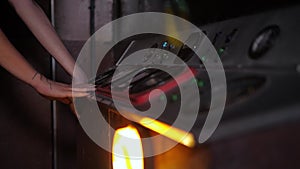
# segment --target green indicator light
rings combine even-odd
[[[202,56],[201,59],[202,61],[206,61],[206,56]]]
[[[224,49],[223,47],[219,49],[219,54],[221,54],[225,51],[225,47]]]
[[[197,83],[199,87],[203,87],[204,85],[204,81],[200,80],[197,82]]]
[[[178,96],[175,94],[173,94],[171,98],[172,98],[172,101],[177,101],[178,100]]]
[[[219,49],[219,55],[222,55],[225,51],[225,49],[227,48],[223,47]]]

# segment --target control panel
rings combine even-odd
[[[224,21],[203,26],[199,26],[208,37],[218,53],[223,65],[226,74],[227,86],[227,100],[223,118],[217,131],[214,135],[212,139],[218,139],[223,138],[229,135],[271,124],[276,124],[288,120],[293,120],[300,117],[299,109],[300,91],[299,93],[300,79],[300,74],[299,70],[300,60],[298,49],[300,44],[300,14],[300,6],[284,9],[271,11],[259,14]],[[200,104],[198,116],[192,131],[197,137],[200,132],[207,116],[207,113],[210,108],[211,94],[211,90],[210,80],[205,69],[202,62],[210,56],[201,56],[197,57],[193,51],[182,42],[162,35],[148,34],[141,37],[131,37],[120,44],[124,46],[122,52],[116,56],[117,60],[114,66],[107,70],[103,71],[96,76],[95,83],[98,87],[96,92],[98,103],[114,107],[111,97],[110,91],[112,87],[119,92],[120,103],[122,100],[122,95],[123,87],[129,85],[130,97],[131,101],[136,108],[146,110],[149,106],[148,96],[151,91],[158,88],[165,92],[165,96],[157,96],[157,100],[167,100],[167,107],[165,111],[158,119],[169,124],[173,123],[177,116],[176,112],[180,109],[180,99],[181,95],[173,78],[168,74],[160,70],[136,68],[127,70],[114,75],[115,71],[124,58],[137,51],[143,49],[161,49],[172,53],[178,56],[189,65],[194,75],[193,77],[188,77],[181,83],[195,83],[199,90],[195,92],[200,94]],[[169,55],[150,55],[142,57],[158,62],[162,62]],[[175,77],[182,80],[186,75],[184,69],[179,69]],[[192,106],[195,102],[191,93],[190,99],[183,104]],[[127,75],[136,71],[140,71],[132,80],[127,78]],[[197,42],[197,35],[192,35],[190,40]],[[112,86],[112,80],[113,74],[116,82]],[[121,49],[120,46],[116,45],[115,50]],[[243,129],[239,128],[242,124]],[[281,118],[284,114],[285,118]]]

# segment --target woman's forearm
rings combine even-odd
[[[23,57],[12,45],[1,30],[0,31],[0,65],[3,67],[15,76],[34,87],[36,85],[33,77],[34,77],[37,72],[36,71]]]
[[[73,88],[69,85],[56,82],[52,81],[36,71],[13,46],[4,34],[0,28],[0,66],[4,67],[8,71],[16,77],[30,85],[42,95],[46,96],[48,98],[59,100],[65,103],[65,99],[71,97],[83,97],[89,95],[88,91],[94,91],[93,86],[85,86],[77,88]],[[69,100],[71,99],[66,99]]]
[[[32,0],[9,0],[12,5],[15,9],[18,14],[40,42],[46,49],[64,68],[70,75],[72,75],[75,63],[74,59],[72,57],[56,33],[53,27],[41,8]]]

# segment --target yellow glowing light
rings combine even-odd
[[[128,127],[121,128],[115,131],[114,137],[113,141],[112,156],[113,169],[143,169],[144,167],[143,151],[141,139],[137,129],[132,126],[128,126]]]
[[[190,133],[179,129],[166,124],[156,120],[146,117],[145,117],[140,120],[140,124],[147,128],[167,137],[177,142],[189,147],[194,147],[195,145],[195,141],[194,136]]]

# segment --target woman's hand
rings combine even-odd
[[[36,73],[32,79],[32,85],[38,93],[50,100],[56,100],[69,105],[75,115],[76,115],[78,119],[79,117],[74,108],[73,102],[72,98],[77,97],[85,97],[90,95],[90,92],[94,91],[95,87],[91,85],[85,84],[87,85],[81,85],[77,87],[71,87],[71,85],[66,84],[53,81],[48,79],[42,75],[38,73]]]
[[[79,86],[75,88],[72,88],[70,85],[57,82],[53,81],[48,79],[42,75],[38,73],[33,77],[33,86],[41,95],[46,96],[52,98],[58,98],[56,99],[63,98],[82,97],[88,96],[90,94],[88,93],[95,90],[95,88],[93,86],[89,85],[85,85]]]

